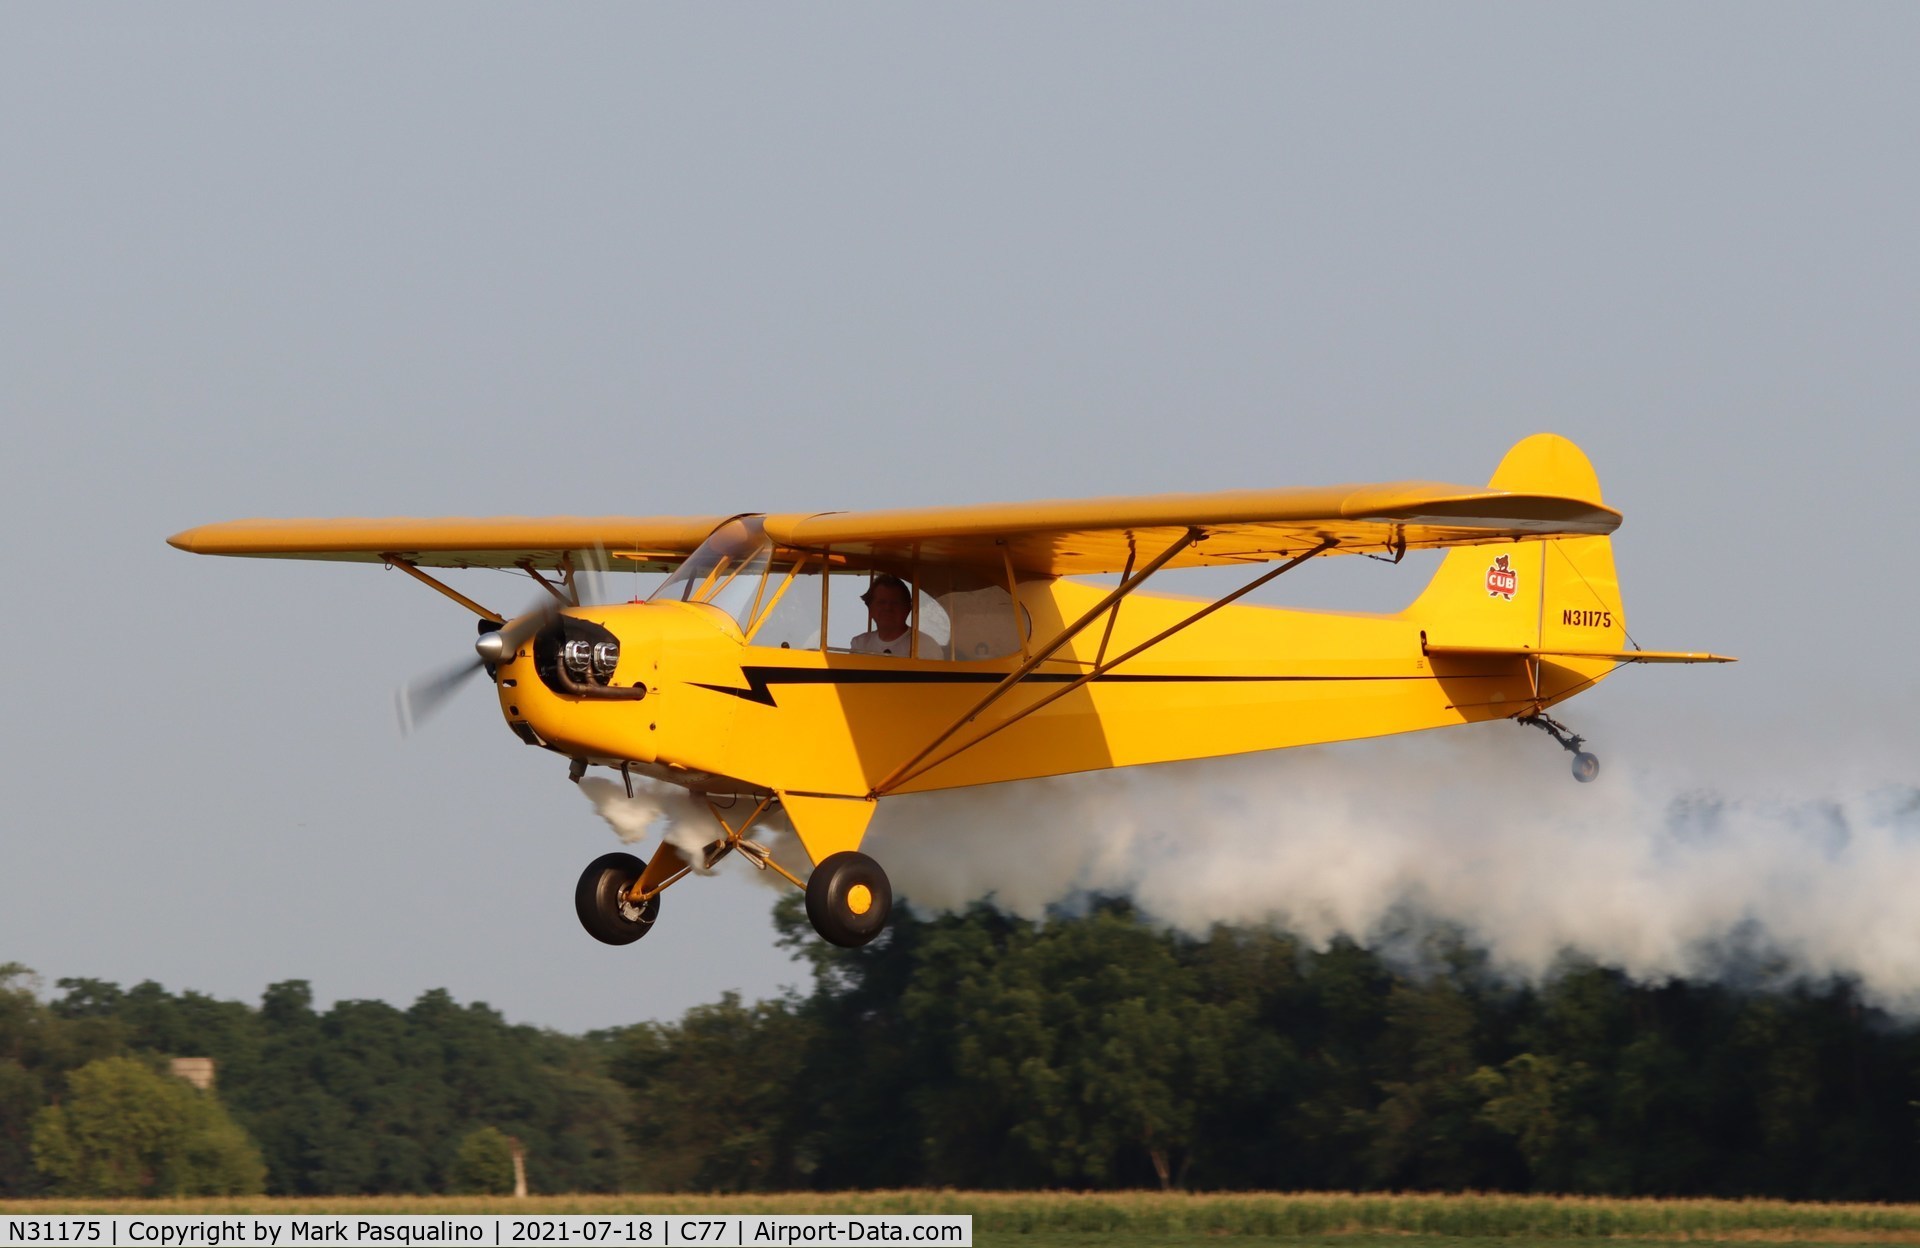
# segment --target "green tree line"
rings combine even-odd
[[[820,944],[791,898],[775,911],[787,943],[811,965],[811,991],[750,1005],[730,995],[680,1018],[573,1037],[506,1022],[496,1011],[430,991],[408,1008],[351,1000],[317,1011],[305,982],[273,984],[257,1007],[162,989],[66,979],[43,1001],[20,967],[0,969],[0,1194],[27,1195],[72,1185],[76,1154],[59,1150],[104,1061],[121,1061],[150,1073],[167,1053],[216,1058],[219,1114],[200,1112],[198,1173],[242,1173],[251,1147],[266,1191],[321,1195],[501,1189],[511,1146],[523,1147],[530,1189],[537,1191],[734,1191],[895,1187],[1475,1190],[1920,1200],[1920,1026],[1874,1009],[1845,981],[1762,990],[1701,981],[1638,985],[1611,968],[1570,960],[1537,985],[1516,984],[1491,972],[1484,952],[1443,931],[1391,960],[1345,940],[1317,950],[1280,931],[1222,925],[1200,939],[1146,925],[1119,901],[1033,925],[985,907],[934,918],[899,909],[887,935],[857,951]]]
[[[229,1128],[180,1126],[179,1104],[203,1119],[223,1118],[259,1160],[258,1180],[232,1179],[224,1189],[293,1194],[419,1193],[511,1189],[510,1141],[518,1141],[530,1159],[529,1184],[533,1191],[615,1191],[631,1186],[630,1092],[609,1078],[603,1042],[510,1024],[484,1004],[458,1005],[442,990],[429,991],[404,1010],[376,1001],[341,1001],[318,1012],[308,983],[291,980],[269,986],[258,1008],[145,982],[129,989],[89,979],[63,979],[50,1003],[33,992],[30,973],[16,964],[0,967],[0,1195],[21,1196],[60,1191],[177,1194],[210,1189],[203,1171],[147,1163],[133,1184],[100,1176],[101,1165],[77,1144],[108,1137],[122,1155],[135,1155],[139,1124],[171,1145],[171,1156],[206,1148]],[[216,1093],[180,1100],[192,1088],[160,1074],[167,1055],[210,1056],[216,1061]],[[134,1066],[151,1081],[143,1098],[119,1091],[135,1075]],[[64,1128],[83,1120],[92,1124],[90,1138]]]

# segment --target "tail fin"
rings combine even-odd
[[[1402,617],[1418,621],[1430,645],[1465,650],[1576,652],[1620,651],[1626,643],[1626,625],[1609,537],[1579,536],[1460,547],[1450,550],[1432,580]],[[1597,477],[1584,453],[1569,440],[1552,434],[1538,434],[1522,440],[1509,451],[1491,478],[1490,488],[1514,491],[1538,491],[1603,502]]]

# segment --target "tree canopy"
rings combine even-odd
[[[32,1147],[35,1166],[50,1179],[55,1194],[96,1197],[245,1195],[261,1192],[266,1171],[256,1147],[214,1096],[131,1057],[99,1058],[68,1074],[65,1101],[40,1110],[34,1121]]]
[[[822,945],[792,898],[776,910],[784,941],[812,968],[811,991],[751,1005],[729,994],[682,1017],[574,1037],[508,1023],[494,1010],[429,991],[408,1007],[343,1000],[322,1011],[304,981],[272,984],[257,1007],[159,987],[64,979],[50,1002],[18,965],[0,966],[0,1192],[203,1189],[207,1173],[240,1174],[252,1140],[271,1192],[303,1194],[436,1192],[499,1185],[501,1140],[521,1142],[532,1191],[736,1191],[934,1186],[964,1188],[1459,1189],[1856,1200],[1920,1200],[1920,1025],[1875,1009],[1845,980],[1762,990],[1709,981],[1645,984],[1573,957],[1536,985],[1503,980],[1457,932],[1408,933],[1392,960],[1346,940],[1315,949],[1276,929],[1222,926],[1198,938],[1147,925],[1118,900],[1031,924],[986,907],[931,918],[901,907],[883,937],[855,951]],[[217,1101],[154,1072],[164,1054],[212,1055],[219,1065]],[[125,1119],[118,1151],[90,1144],[99,1105]],[[185,1161],[172,1158],[190,1136],[204,1145]]]

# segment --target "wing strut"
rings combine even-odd
[[[1116,625],[1120,606],[1120,601],[1116,600],[1108,615],[1107,623],[1095,660],[1096,669],[1104,660],[1113,630]],[[1123,581],[1131,577],[1136,551],[1130,546],[1125,567],[1121,575]]]
[[[1162,566],[1204,535],[1199,528],[1188,528],[1183,535],[1139,572],[1129,577],[1037,652],[1032,655],[922,749],[874,786],[868,797],[876,797],[889,791],[904,779],[904,775],[1030,674],[1111,606],[1130,593]],[[1018,619],[1018,595],[1013,596]]]
[[[505,618],[485,608],[433,577],[423,572],[414,564],[395,553],[386,553],[381,557],[391,566],[396,567],[475,613],[484,619],[499,624],[505,624]]]
[[[1333,548],[1338,542],[1328,537],[1311,549],[1258,576],[1239,589],[1203,607],[1173,625],[1113,659],[1097,663],[1093,669],[931,761],[922,763],[933,751],[979,714],[989,703],[1031,673],[1038,660],[1029,663],[1003,681],[990,696],[941,734],[935,741],[876,785],[869,797],[880,797],[997,734],[1194,624],[1304,562]],[[1182,544],[1177,544],[1092,609],[1051,644],[1044,654],[1051,654],[1112,604],[1116,610],[1119,600],[1176,553]]]
[[[572,600],[558,587],[541,574],[530,560],[522,560],[518,566],[547,591],[562,606],[579,605]]]

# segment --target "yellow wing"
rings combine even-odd
[[[439,568],[512,567],[558,568],[591,552],[604,552],[611,566],[625,570],[658,570],[676,565],[730,515],[699,517],[555,517],[252,519],[207,525],[179,532],[168,539],[170,545],[191,553],[380,563],[395,555],[415,565]]]
[[[1133,552],[1141,563],[1170,546],[1191,528],[1202,537],[1164,566],[1173,567],[1266,562],[1295,556],[1332,538],[1335,553],[1393,553],[1401,550],[1488,543],[1531,537],[1609,534],[1622,517],[1595,499],[1424,482],[1392,483],[843,513],[766,516],[766,532],[782,545],[887,561],[920,560],[998,567],[1006,555],[1020,572],[1047,576],[1120,572]]]
[[[1166,566],[1257,563],[1290,557],[1332,538],[1335,553],[1381,553],[1559,535],[1611,533],[1621,521],[1618,513],[1592,499],[1421,482],[1399,483],[857,512],[776,514],[765,518],[766,533],[781,545],[885,562],[911,559],[999,567],[1004,553],[1021,572],[1046,576],[1122,571],[1133,551],[1142,563],[1193,529],[1202,537]],[[393,555],[424,568],[556,567],[587,552],[604,551],[611,566],[640,570],[669,568],[690,553],[730,515],[696,517],[560,517],[252,519],[201,526],[171,536],[169,544],[192,553],[379,563]]]

